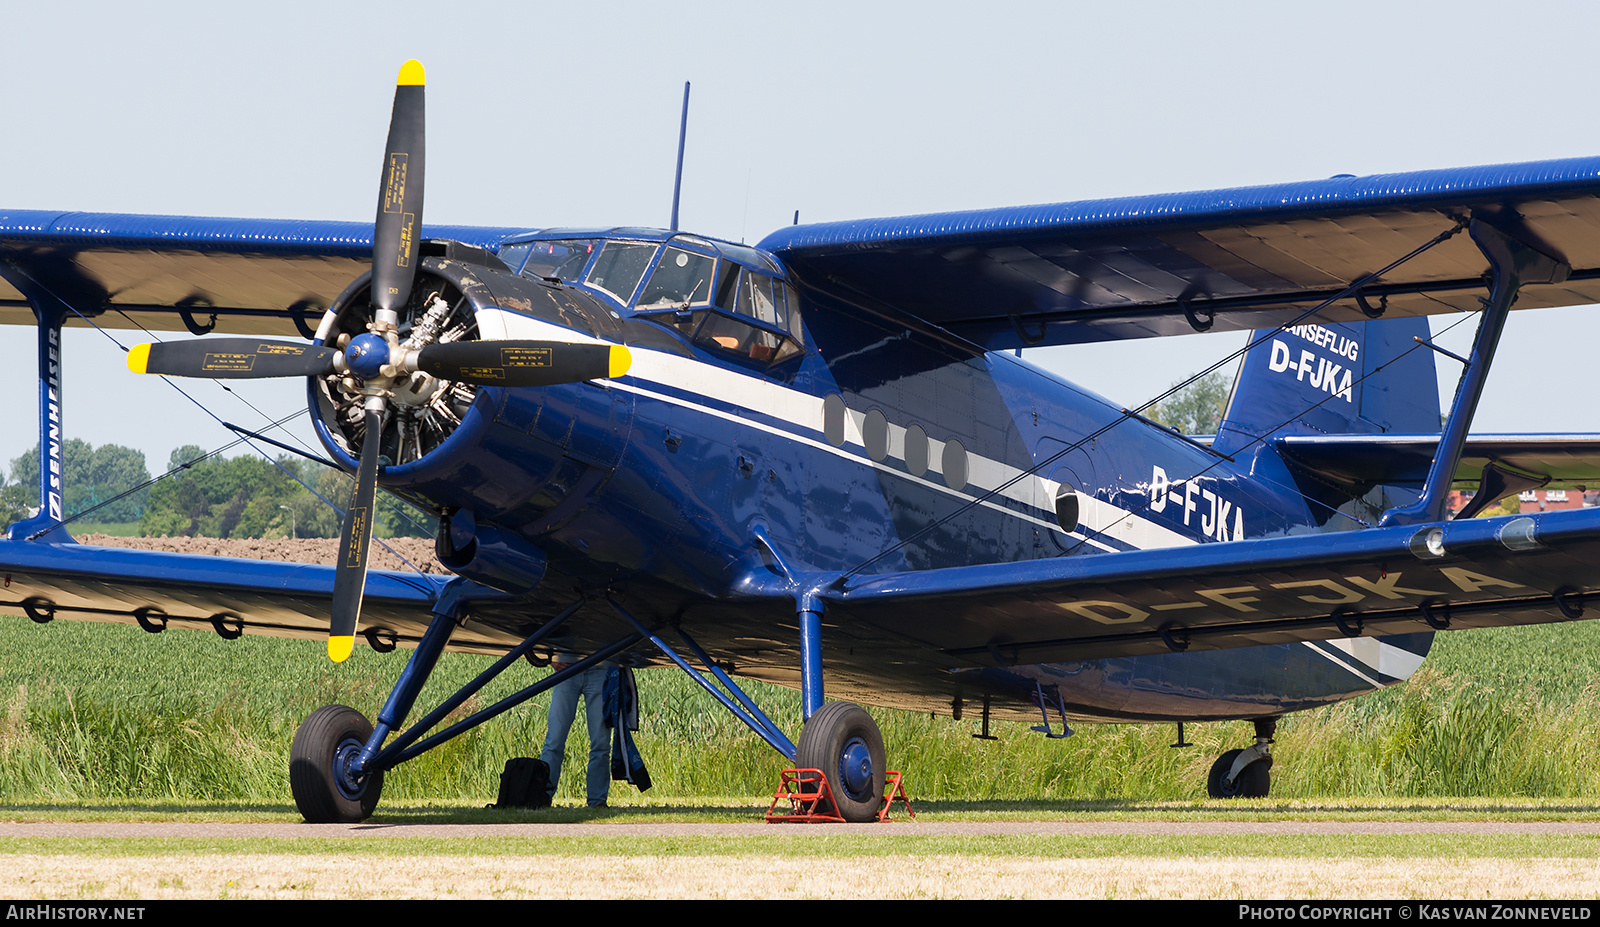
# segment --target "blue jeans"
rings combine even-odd
[[[554,795],[559,779],[567,738],[575,717],[579,694],[583,697],[590,745],[586,770],[587,805],[594,806],[606,803],[610,781],[610,749],[611,731],[606,722],[603,693],[608,667],[597,665],[553,687],[548,714],[547,733],[540,757],[549,767],[550,795]]]

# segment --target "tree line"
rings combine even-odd
[[[152,481],[142,452],[112,443],[96,447],[80,439],[70,439],[62,445],[63,507],[70,524],[135,524],[141,536],[200,536],[220,538],[336,538],[340,535],[341,516],[328,502],[344,507],[354,482],[348,474],[302,458],[283,454],[274,462],[251,454],[225,458],[192,444],[171,452],[162,478]],[[9,477],[0,488],[0,524],[10,524],[30,516],[38,505],[38,445],[10,463]],[[432,536],[436,523],[432,517],[393,497],[381,493],[373,529],[378,536]]]

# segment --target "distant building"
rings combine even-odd
[[[1523,491],[1517,496],[1522,514],[1600,506],[1600,490],[1584,490],[1542,489]],[[1447,501],[1447,509],[1452,517],[1476,495],[1471,491],[1451,491]]]

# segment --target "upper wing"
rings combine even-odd
[[[1425,631],[1432,627],[1468,628],[1570,620],[1582,609],[1582,596],[1595,590],[1593,565],[1600,556],[1600,509],[1454,521],[1440,525],[1392,527],[864,577],[822,593],[833,611],[972,664],[1035,663]]]
[[[932,322],[991,350],[1185,333],[1201,328],[1246,329],[1277,327],[1456,226],[1460,219],[1477,217],[1571,265],[1566,283],[1525,288],[1518,309],[1600,302],[1600,157],[1322,180],[1259,187],[795,226],[777,231],[763,241],[806,283],[870,309],[883,307]],[[1478,309],[1487,261],[1464,233],[1424,252],[1363,289],[1368,306],[1397,316]],[[1333,321],[1365,319],[1355,299],[1344,299],[1318,316]]]
[[[216,315],[215,331],[244,335],[311,335],[323,310],[357,277],[370,268],[373,223],[13,211],[0,213],[0,323],[34,323],[24,289],[37,286],[88,315],[110,315],[113,327],[141,326],[151,330],[185,329],[185,313],[195,325],[207,326]],[[429,225],[423,228],[423,238],[446,238],[489,249],[524,229]]]

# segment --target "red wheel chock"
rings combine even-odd
[[[837,814],[830,787],[822,771],[815,769],[786,769],[781,772],[780,785],[766,814],[767,823],[844,823],[844,819]],[[889,820],[895,800],[902,802],[908,817],[916,817],[903,788],[901,772],[891,770],[886,772],[886,796],[876,818],[880,822]],[[786,799],[789,804],[789,813],[778,813],[777,808]]]

